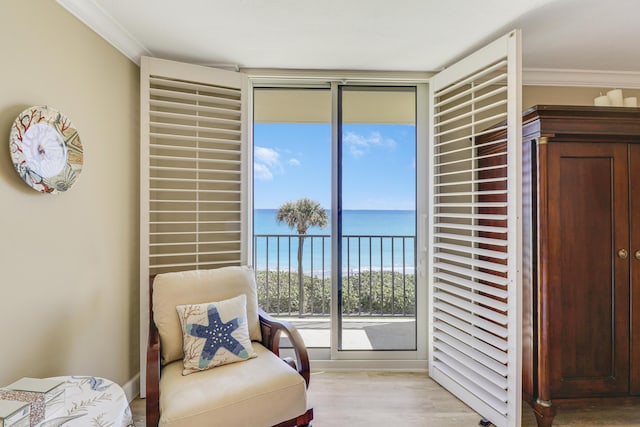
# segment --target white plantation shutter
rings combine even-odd
[[[141,180],[140,188],[141,212],[141,342],[141,366],[144,366],[148,319],[148,276],[165,272],[215,268],[246,263],[247,199],[246,155],[247,151],[245,118],[247,77],[240,73],[152,58],[143,57],[141,63]]]
[[[496,426],[519,426],[521,414],[521,158],[520,32],[514,31],[436,75],[430,82],[431,102],[430,113],[431,131],[429,147],[432,163],[430,172],[429,257],[430,311],[429,372],[433,378]]]

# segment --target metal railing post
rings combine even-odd
[[[344,316],[395,316],[399,317],[414,316],[416,303],[415,254],[416,243],[415,236],[351,235],[344,235],[346,252],[344,272],[346,287],[344,291]],[[298,316],[315,315],[328,316],[329,304],[326,297],[327,288],[326,261],[326,242],[330,235],[304,235],[311,246],[303,249],[303,266],[295,266],[292,257],[292,239],[296,238],[301,245],[299,235],[255,234],[253,262],[255,268],[256,279],[261,278],[258,284],[259,304],[274,315],[293,314],[292,299],[292,265],[295,270],[303,271],[302,284],[299,276],[295,287],[298,291]],[[303,286],[306,274],[310,275],[310,287],[308,293],[310,312],[305,311],[304,289],[299,288]],[[317,265],[314,260],[318,249],[314,243],[320,238],[322,272],[317,273]],[[379,266],[374,266],[373,253],[373,241],[380,241]],[[288,277],[286,302],[283,307],[283,278]],[[385,305],[385,285],[390,288],[390,302]],[[412,242],[413,256],[408,259],[407,242]],[[304,261],[309,257],[310,271],[304,271]],[[351,260],[357,255],[357,264],[352,271]],[[288,250],[287,261],[281,259],[283,250]],[[397,242],[402,244],[401,253],[396,254]],[[282,238],[287,240],[286,249],[283,249]],[[271,261],[274,254],[270,253],[275,248],[276,261]],[[400,258],[401,265],[395,266],[396,258]],[[363,241],[368,242],[369,248],[363,248]],[[368,265],[363,266],[367,256],[368,250]],[[369,302],[363,301],[364,297],[369,298]],[[321,297],[317,296],[317,291],[321,291]],[[367,274],[368,276],[368,294],[367,289]]]

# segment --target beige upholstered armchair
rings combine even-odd
[[[258,309],[256,287],[253,271],[247,267],[226,267],[218,269],[159,274],[150,280],[150,321],[147,357],[147,426],[177,427],[218,426],[231,427],[310,426],[314,411],[308,405],[306,391],[310,379],[308,354],[299,333],[288,323],[277,321]],[[297,360],[279,358],[279,339],[282,332],[288,336],[295,350]],[[246,318],[236,315],[240,307],[245,308]]]

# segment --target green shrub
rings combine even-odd
[[[349,273],[342,277],[343,314],[348,316],[367,315],[380,316],[393,315],[397,316],[408,315],[415,315],[415,278],[413,274],[403,274],[399,272],[383,271],[363,271],[359,273]],[[257,271],[256,276],[259,304],[266,312],[283,315],[300,315],[298,276],[296,272],[280,271]],[[331,278],[312,277],[305,274],[303,278],[304,288],[304,305],[302,315],[326,315],[330,314],[331,296]]]

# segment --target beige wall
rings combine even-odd
[[[123,385],[139,371],[138,198],[139,72],[136,66],[52,0],[22,0],[0,2],[0,133],[3,137],[0,150],[0,387],[23,376],[39,377],[72,374],[104,376]],[[8,145],[9,130],[18,113],[31,105],[49,105],[66,114],[77,128],[84,147],[84,167],[77,183],[68,192],[55,196],[37,193],[21,181],[10,160]]]
[[[532,86],[525,86],[523,89],[523,110],[535,105],[593,105],[593,98],[605,93],[612,88],[569,87]],[[623,93],[624,97],[636,96],[640,101],[640,90],[627,89],[623,89]]]

